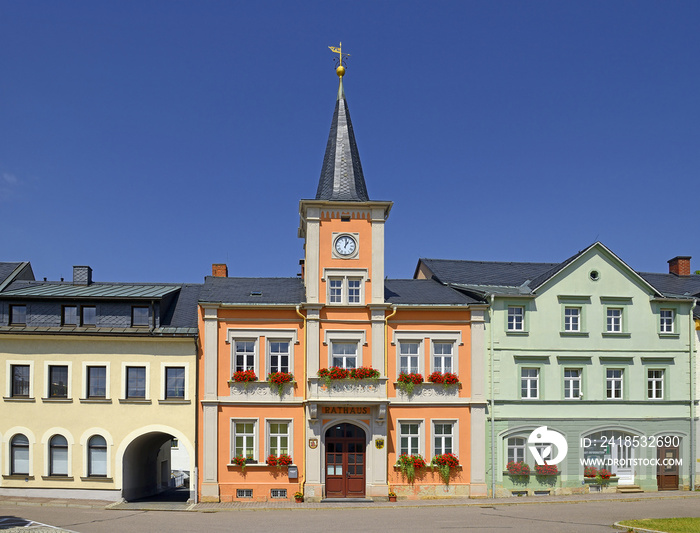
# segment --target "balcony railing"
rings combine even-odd
[[[318,400],[336,400],[340,399],[345,400],[353,399],[368,400],[386,400],[386,378],[366,379],[359,380],[349,379],[331,380],[329,385],[324,378],[313,377],[308,379],[308,392],[309,399]]]

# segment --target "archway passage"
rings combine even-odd
[[[143,499],[165,501],[187,501],[190,496],[189,486],[179,487],[175,486],[172,468],[171,447],[175,437],[167,433],[159,432],[150,432],[136,438],[129,444],[124,453],[122,465],[122,496],[126,501],[143,500]]]
[[[327,430],[325,436],[325,469],[326,475],[325,486],[327,498],[360,498],[365,496],[366,456],[366,439],[365,432],[360,428],[351,424],[345,423],[335,425]]]

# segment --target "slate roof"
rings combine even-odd
[[[680,276],[668,273],[648,273],[640,272],[639,275],[656,288],[667,296],[678,296],[682,297],[695,296],[700,296],[700,275]]]
[[[296,305],[305,302],[305,292],[302,278],[256,278],[222,277],[207,276],[199,297],[199,303],[213,303],[279,305]]]
[[[0,284],[11,275],[22,263],[18,262],[0,262]]]
[[[7,289],[1,293],[0,297],[9,298],[75,298],[98,299],[147,299],[160,298],[179,289],[180,285],[176,284],[123,283],[114,283],[96,282],[86,286],[82,285],[75,285],[71,282],[41,281],[15,281],[9,285]]]
[[[493,287],[519,287],[529,280],[534,280],[560,265],[559,263],[502,262],[430,259],[420,259],[430,270],[434,274],[434,278],[441,283],[449,283],[474,286]]]
[[[454,290],[434,280],[424,279],[419,280],[413,279],[385,279],[385,302],[392,304],[401,305],[467,305],[473,303],[478,303],[478,301],[468,296]]]
[[[477,297],[482,297],[487,294],[493,294],[505,296],[520,296],[532,294],[534,290],[575,260],[592,247],[598,245],[605,246],[600,243],[595,243],[560,263],[539,263],[493,262],[458,260],[420,259],[416,272],[422,262],[433,274],[433,279],[437,281],[465,291]],[[700,275],[682,276],[660,273],[637,273],[641,279],[663,296],[671,298],[677,297],[686,298],[694,296],[700,297]]]
[[[161,318],[161,324],[163,328],[197,328],[198,322],[198,317],[197,308],[199,296],[203,286],[202,284],[184,284],[173,302]]]
[[[329,135],[315,200],[352,201],[367,202],[369,200],[352,124],[341,78],[340,79],[339,90]]]

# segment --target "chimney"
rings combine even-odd
[[[302,259],[298,261],[301,269],[301,273],[299,274],[298,274],[304,281],[305,279],[305,261],[306,260]]]
[[[212,264],[212,276],[217,277],[228,277],[228,269],[226,264]]]
[[[92,271],[91,267],[87,266],[73,266],[73,285],[88,286],[92,284]]]
[[[678,276],[689,276],[691,273],[690,268],[690,264],[691,256],[678,256],[668,261],[669,267],[669,273],[674,274]]]

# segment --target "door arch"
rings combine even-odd
[[[325,490],[327,498],[361,498],[365,497],[366,477],[366,433],[361,427],[348,423],[340,423],[332,426],[325,431]]]

